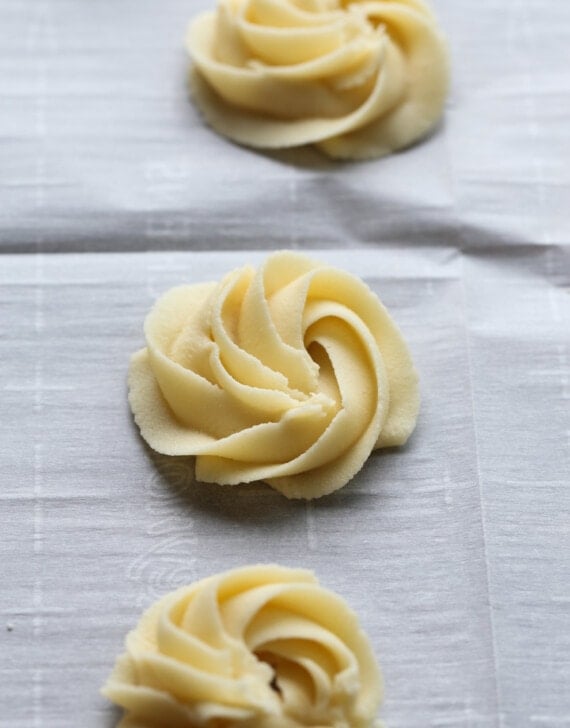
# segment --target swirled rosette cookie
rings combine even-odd
[[[284,148],[314,143],[333,158],[375,158],[407,146],[429,133],[441,116],[448,89],[448,65],[446,45],[432,11],[422,0],[220,0],[216,11],[198,15],[189,29],[187,43],[194,65],[191,79],[194,98],[213,129],[239,143],[258,148]]]
[[[120,657],[102,693],[127,712],[119,728],[299,728],[305,726],[324,728],[371,728],[381,699],[382,688],[379,671],[368,641],[352,611],[341,598],[320,586],[311,572],[271,565],[241,568],[205,579],[166,596],[145,613],[135,630],[127,636],[125,653]]]
[[[174,456],[196,455],[196,475],[199,481],[231,485],[262,480],[291,498],[317,498],[346,484],[362,466],[373,449],[404,444],[415,426],[419,403],[416,373],[401,334],[374,293],[358,278],[290,251],[272,254],[257,271],[251,265],[231,272],[220,282],[181,286],[168,291],[156,304],[145,321],[146,347],[132,357],[129,375],[129,402],[144,439],[158,452]]]

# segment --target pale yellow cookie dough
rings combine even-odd
[[[232,570],[203,580],[167,595],[144,614],[137,627],[127,636],[125,653],[119,657],[102,693],[126,711],[119,728],[298,728],[309,726],[324,728],[372,728],[382,696],[381,676],[368,640],[360,627],[356,616],[339,596],[321,587],[311,572],[272,565],[261,565]]]
[[[448,89],[448,61],[446,44],[433,13],[422,0],[221,0],[216,11],[200,14],[189,27],[187,45],[194,64],[191,79],[194,99],[213,129],[239,143],[258,148],[281,148],[315,144],[332,157],[357,159],[378,157],[405,147],[428,134],[441,117]]]
[[[221,282],[181,286],[166,293],[156,304],[145,321],[146,347],[132,357],[129,374],[129,401],[143,438],[159,453],[175,456],[196,455],[196,476],[201,481],[230,485],[263,480],[290,498],[316,498],[344,486],[361,468],[373,449],[404,444],[414,428],[419,406],[417,375],[402,336],[379,300],[360,279],[291,251],[272,254],[257,271],[251,265],[231,272]]]

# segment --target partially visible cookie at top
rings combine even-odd
[[[129,402],[142,436],[155,451],[172,456],[196,456],[196,476],[199,481],[231,485],[262,480],[289,498],[318,498],[342,487],[360,470],[373,449],[404,445],[415,427],[419,406],[418,377],[402,335],[379,299],[359,278],[298,253],[285,251],[271,254],[258,269],[248,265],[228,273],[221,281],[179,286],[162,295],[145,320],[146,346],[132,357],[129,372]]]
[[[203,13],[192,22],[187,35],[187,46],[193,61],[191,80],[194,99],[207,121],[216,131],[243,145],[266,150],[314,144],[332,158],[361,159],[380,157],[410,145],[428,135],[442,116],[449,80],[447,45],[434,14],[423,0],[220,0],[216,10]]]

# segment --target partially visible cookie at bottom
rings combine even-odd
[[[126,712],[118,728],[287,728],[315,726],[322,728],[378,728],[381,724],[375,719],[383,694],[381,674],[369,642],[355,614],[341,597],[321,586],[310,571],[274,565],[253,565],[218,574],[172,592],[153,605],[126,639],[126,648],[101,692]]]

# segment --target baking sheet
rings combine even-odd
[[[187,19],[210,3],[130,1],[8,0],[0,6],[0,284],[0,574],[0,726],[8,728],[112,728],[118,715],[97,693],[139,612],[159,595],[189,580],[260,559],[314,568],[324,584],[340,592],[360,615],[384,669],[387,699],[381,714],[389,727],[557,728],[570,724],[570,490],[570,254],[568,130],[570,87],[566,59],[570,30],[570,5],[554,1],[471,4],[449,0],[433,2],[450,39],[455,80],[443,127],[423,145],[380,162],[335,165],[311,150],[265,155],[236,147],[204,128],[185,92],[186,59],[180,41]],[[423,403],[418,429],[406,448],[373,455],[349,487],[313,504],[289,502],[264,486],[231,489],[195,483],[190,463],[154,456],[141,441],[127,409],[125,376],[129,354],[142,345],[142,320],[158,294],[178,283],[211,279],[280,247],[310,249],[314,256],[362,275],[390,308],[410,344],[421,376]]]

